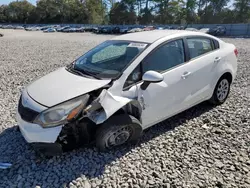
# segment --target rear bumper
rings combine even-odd
[[[27,122],[23,120],[20,116],[18,112],[16,112],[16,119],[21,132],[23,136],[28,143],[54,143],[57,139],[61,131],[63,126],[62,125],[60,126],[49,128],[42,128],[40,125]]]

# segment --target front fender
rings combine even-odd
[[[138,107],[140,112],[138,113],[141,113],[141,107],[138,101],[134,99],[126,98],[128,97],[115,96],[108,91],[104,89],[99,96],[95,101],[97,103],[101,105],[101,110],[96,110],[89,113],[88,114],[88,118],[92,120],[94,123],[99,124],[103,123],[105,121],[116,112],[125,106],[130,103],[135,106]]]

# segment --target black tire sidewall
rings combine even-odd
[[[116,146],[108,148],[107,149],[105,140],[106,141],[110,135],[110,133],[125,127],[129,126],[132,130],[132,135],[130,135],[130,138],[123,144],[128,143],[136,143],[141,136],[142,132],[142,127],[139,121],[135,117],[125,114],[121,114],[123,115],[117,115],[112,117],[102,124],[98,129],[96,135],[96,147],[101,151],[105,151],[109,149],[115,148]]]

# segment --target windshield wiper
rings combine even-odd
[[[81,70],[74,69],[73,66],[73,65],[69,67],[67,67],[69,71],[70,71],[79,75],[82,76],[87,77],[85,76],[94,78],[98,79],[102,79],[94,75],[89,73],[89,72],[86,71],[81,69]]]
[[[72,68],[68,68],[69,71],[78,75],[86,77],[86,75],[79,71]]]
[[[98,74],[87,72],[89,71],[83,70],[82,71],[88,75],[97,79],[102,79],[100,77],[96,76]]]

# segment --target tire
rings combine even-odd
[[[126,114],[119,114],[121,115],[116,115],[112,117],[111,117],[106,121],[97,129],[96,136],[96,147],[101,151],[106,151],[112,149],[117,146],[120,145],[127,143],[135,143],[138,141],[142,134],[142,127],[140,121],[134,117],[130,115]],[[113,140],[111,136],[111,135],[113,135]],[[112,139],[112,144],[111,142]]]
[[[213,93],[213,95],[209,100],[209,102],[215,105],[219,105],[223,104],[226,100],[230,92],[230,90],[231,80],[226,76],[222,76],[217,83]],[[221,91],[224,89],[220,90],[220,89],[221,87],[225,89],[224,92]],[[223,96],[219,94],[221,92],[225,94]],[[225,85],[226,83],[227,87]],[[222,86],[224,85],[225,87]]]

